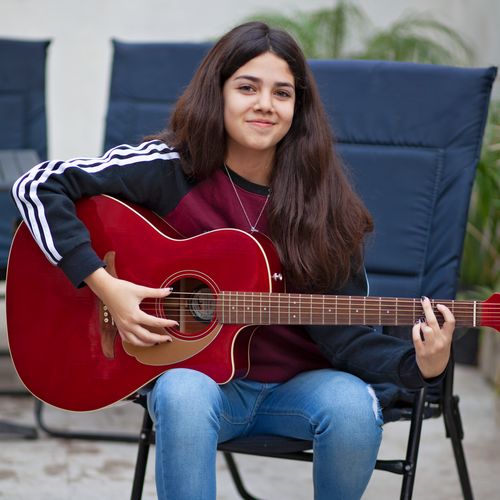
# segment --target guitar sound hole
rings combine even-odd
[[[179,329],[182,333],[191,334],[196,334],[203,331],[214,319],[216,307],[216,299],[212,290],[207,284],[196,278],[183,278],[169,285],[173,290],[170,295],[164,299],[163,312],[166,318],[176,320],[179,324]]]

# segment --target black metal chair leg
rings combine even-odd
[[[458,404],[459,400],[458,396],[454,396],[449,400],[444,402],[443,411],[443,416],[447,435],[451,440],[454,455],[460,482],[464,500],[473,500],[473,493],[462,443],[463,437],[463,431]]]
[[[259,500],[250,494],[244,485],[243,481],[240,474],[236,463],[231,453],[227,452],[223,452],[223,454],[227,464],[234,483],[241,497],[245,500]]]
[[[153,425],[152,419],[147,411],[145,410],[142,427],[139,439],[139,443],[137,457],[131,496],[131,500],[141,500],[142,496],[149,451],[150,445],[152,443]]]
[[[402,500],[410,500],[412,497],[415,479],[416,469],[423,420],[423,416],[425,405],[426,389],[422,388],[417,394],[415,398],[414,407],[411,420],[409,436],[410,436],[406,454],[400,498]]]

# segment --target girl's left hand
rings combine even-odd
[[[412,330],[412,336],[416,354],[416,362],[424,378],[429,379],[440,375],[445,369],[448,363],[450,356],[452,338],[455,327],[455,319],[452,313],[446,306],[439,304],[436,307],[443,316],[445,321],[441,328],[432,309],[431,301],[426,297],[422,297],[422,306],[426,316],[415,324]]]

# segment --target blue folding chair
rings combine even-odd
[[[113,58],[104,143],[104,151],[123,143],[135,144],[141,141],[145,135],[155,133],[165,127],[175,102],[191,79],[198,65],[211,47],[211,43],[130,43],[113,40]],[[69,431],[53,427],[44,420],[44,404],[38,399],[35,404],[35,416],[38,426],[48,434],[54,437],[89,440],[102,440],[124,442],[137,442],[137,435],[82,431]]]
[[[349,171],[355,186],[374,216],[375,231],[366,248],[366,263],[371,295],[410,297],[428,296],[443,299],[455,297],[471,189],[480,152],[492,84],[496,75],[496,68],[473,69],[393,62],[312,60],[310,64],[318,83],[321,96],[331,121],[339,152]],[[377,461],[376,468],[402,475],[400,498],[408,499],[412,497],[422,424],[425,418],[443,416],[447,435],[451,440],[464,499],[472,499],[472,490],[462,445],[463,434],[457,396],[453,394],[453,364],[440,387],[428,394],[425,389],[413,392],[387,384],[376,387],[392,398],[393,403],[384,409],[384,421],[411,420],[405,458]],[[278,458],[312,461],[312,442],[272,436],[260,436],[232,440],[220,445],[239,493],[245,499],[255,499],[246,489],[231,453],[241,453]],[[149,414],[145,410],[132,493],[133,500],[141,498],[149,445],[154,442],[154,431]],[[410,342],[410,330],[391,327],[379,333],[403,336]],[[163,48],[167,55],[170,47],[166,43]]]
[[[30,41],[7,39],[0,39],[0,154],[0,214],[0,278],[5,278],[8,254],[16,221],[20,217],[10,195],[10,188],[14,180],[35,163],[30,162],[35,158],[45,159],[47,152],[46,114],[45,107],[45,70],[48,41]]]
[[[165,128],[173,106],[191,79],[198,65],[211,47],[211,43],[128,43],[114,40],[113,45],[113,62],[106,123],[104,150],[123,143],[135,144],[141,141],[145,135],[154,133]]]
[[[10,195],[10,189],[17,178],[41,159],[45,159],[47,152],[47,141],[45,95],[45,76],[46,58],[49,41],[31,41],[8,39],[0,39],[0,251],[0,279],[5,279],[9,249],[15,229],[19,219],[19,213]],[[7,422],[0,422],[0,433],[31,438],[37,438],[36,429]],[[24,391],[1,388],[0,393],[6,395],[25,395]],[[8,351],[0,351],[0,355],[8,357]]]

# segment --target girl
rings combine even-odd
[[[175,321],[148,315],[138,307],[143,299],[166,297],[168,289],[152,289],[112,277],[92,249],[87,232],[74,214],[74,201],[82,197],[105,193],[138,203],[158,213],[187,238],[223,226],[264,233],[274,242],[285,270],[289,291],[366,295],[367,285],[362,259],[364,236],[373,228],[370,215],[348,183],[339,159],[334,155],[331,134],[314,81],[299,47],[288,34],[254,21],[237,27],[216,42],[179,100],[167,130],[136,147],[122,144],[99,158],[41,163],[18,180],[12,192],[24,219],[47,257],[64,271],[75,286],[88,285],[109,309],[124,341],[141,346],[170,341],[169,335],[155,333],[159,327],[175,327]],[[252,339],[249,376],[220,386],[201,372],[185,369],[171,369],[158,378],[148,394],[148,406],[156,426],[156,480],[159,499],[216,499],[215,465],[217,443],[244,435],[275,434],[314,440],[314,487],[316,499],[359,499],[372,475],[381,438],[382,408],[389,403],[385,396],[375,394],[369,383],[390,382],[410,388],[420,387],[446,370],[455,318],[445,306],[437,306],[446,321],[441,329],[427,298],[422,301],[425,318],[413,327],[413,344],[390,336],[378,335],[369,326],[261,326]]]

